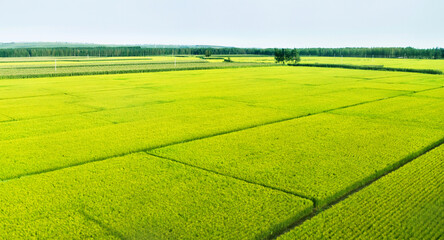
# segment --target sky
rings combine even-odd
[[[444,47],[444,0],[338,0],[334,1],[324,0],[277,0],[273,1],[255,0],[94,0],[0,0],[0,42],[63,42],[113,44],[166,44],[189,45],[210,45],[265,48],[270,47],[405,47],[427,48]]]

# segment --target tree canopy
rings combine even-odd
[[[205,51],[205,57],[210,57],[211,55],[211,51],[212,50],[208,49],[206,50]]]
[[[291,63],[295,63],[300,62],[300,58],[299,53],[297,49],[274,49],[274,51],[275,61],[278,63],[282,62],[284,65],[286,62]]]
[[[138,46],[134,47],[104,47],[72,47],[40,48],[6,48],[0,49],[0,57],[24,57],[47,56],[100,56],[104,57],[121,56],[143,56],[170,55],[173,53],[179,55],[204,55],[208,49],[214,55],[224,55],[249,54],[273,56],[276,52],[276,49],[270,48],[263,49],[257,48],[234,48],[230,47],[210,48],[189,48],[185,47],[179,48],[147,48]],[[407,48],[301,48],[297,50],[300,56],[313,56],[350,57],[403,58],[416,58],[439,59],[444,59],[444,48],[423,49]]]

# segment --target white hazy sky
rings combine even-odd
[[[247,47],[370,47],[410,46],[420,48],[444,47],[444,0],[302,0],[277,0],[273,1],[255,0],[81,0],[0,0],[0,42],[29,42],[33,41],[126,44],[202,44]]]

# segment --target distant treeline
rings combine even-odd
[[[374,57],[379,58],[416,58],[439,59],[444,59],[444,48],[422,49],[417,49],[408,47],[406,48],[308,48],[298,49],[301,56],[315,56],[344,57],[365,57],[370,58]]]
[[[97,56],[106,57],[129,56],[136,56],[175,55],[204,55],[209,48],[148,48],[137,46],[135,47],[67,47],[45,48],[20,48],[0,49],[0,57],[26,57],[49,56],[55,56],[59,57],[66,56]],[[407,47],[409,48],[302,48],[298,49],[300,56],[318,56],[341,57],[394,58],[417,58],[444,59],[444,48],[424,49],[418,49]],[[258,55],[266,55],[273,56],[276,51],[272,48],[265,49],[249,48],[210,48],[213,55],[249,54]]]

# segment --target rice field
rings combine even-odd
[[[278,239],[354,239],[358,238],[367,239],[440,239],[444,233],[444,220],[442,215],[443,197],[444,192],[442,187],[444,183],[442,176],[444,169],[444,147],[441,146],[418,158],[396,171],[387,175],[351,197],[305,222]],[[358,231],[349,231],[353,229]]]
[[[366,58],[342,57],[303,57],[301,63],[326,63],[341,64],[364,65],[381,65],[385,67],[403,68],[422,69],[431,69],[444,71],[444,60],[440,59],[413,59],[391,58],[373,58],[370,56]]]
[[[366,58],[348,57],[321,57],[305,56],[301,56],[301,63],[314,64],[345,64],[349,65],[372,66],[380,66],[394,68],[421,69],[428,69],[444,71],[444,60],[440,59],[413,59],[391,58],[374,58],[370,56]],[[275,62],[275,60],[273,56],[265,57],[246,56],[238,57],[234,56],[230,59],[235,62],[267,63],[271,64]],[[209,60],[215,62],[219,60]]]
[[[184,68],[171,71],[173,56],[162,57],[96,58],[59,58],[57,63],[63,73],[75,76],[48,75],[49,68],[53,69],[54,59],[44,58],[1,59],[0,67],[0,107],[0,239],[311,239],[440,239],[443,234],[443,211],[444,75],[345,69],[283,66],[274,64],[266,57],[230,57],[235,63],[227,67],[219,60],[177,56],[176,65]],[[134,71],[157,69],[153,72],[126,73],[121,69]]]
[[[88,75],[129,73],[151,72],[168,71],[205,69],[226,68],[234,68],[238,67],[271,65],[273,63],[257,62],[248,62],[226,63],[222,61],[210,61],[194,56],[155,56],[151,57],[104,57],[100,58],[96,57],[66,57],[56,58],[40,57],[36,59],[32,58],[15,58],[11,59],[5,58],[0,58],[0,79],[15,78],[25,78],[46,77],[65,76]]]

